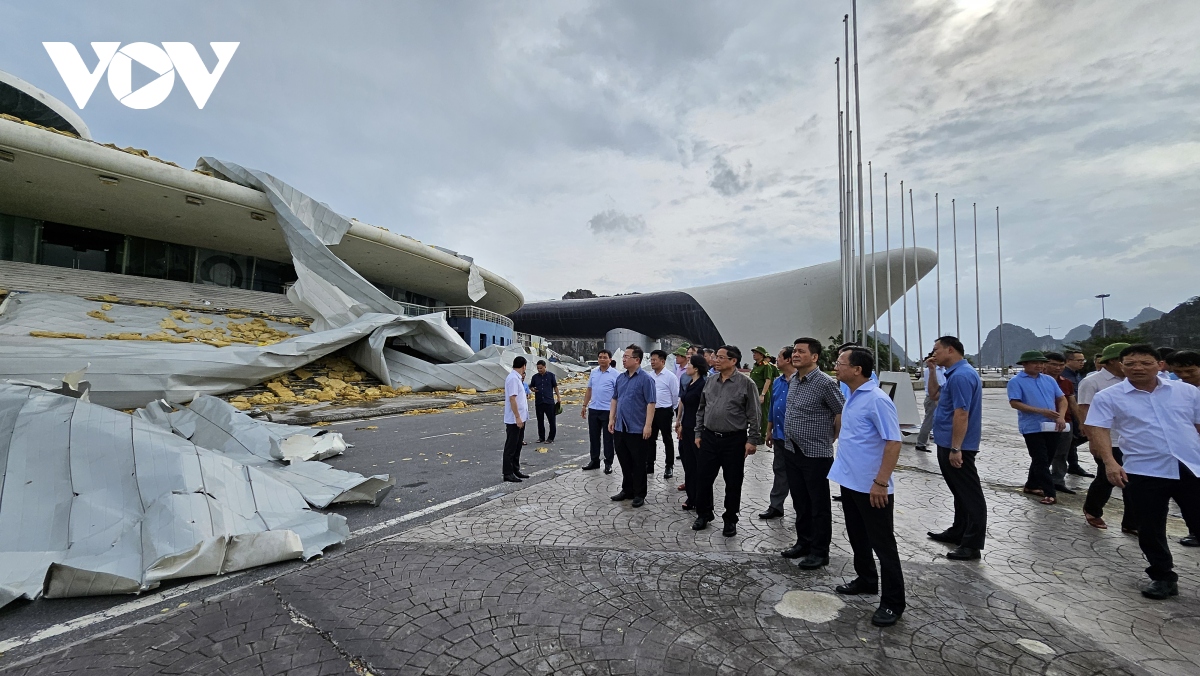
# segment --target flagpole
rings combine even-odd
[[[845,203],[844,168],[843,115],[841,108],[841,87],[840,58],[835,58],[835,74],[838,127],[838,167],[839,179],[838,183],[839,203],[839,225],[841,273],[842,336],[846,335],[848,331],[847,280]]]
[[[865,227],[863,209],[863,191],[862,158],[861,106],[859,79],[857,28],[857,0],[852,0],[854,69],[855,115],[855,127],[858,131],[856,144],[857,154],[858,211],[859,229],[859,253],[861,273],[861,302],[863,322],[863,345],[867,345],[866,318],[867,307],[866,284],[865,246],[863,241],[865,237]],[[874,243],[872,233],[872,248]]]
[[[915,222],[915,207],[913,201],[912,188],[909,189],[910,212],[910,219],[912,230],[912,243],[914,254],[915,295],[917,315],[918,340],[919,350],[923,353],[924,346],[921,317],[921,306],[919,286],[921,277],[917,260],[917,246]]]
[[[956,200],[952,197],[952,225],[954,256],[955,296],[956,331],[955,336],[961,341],[962,337],[961,330],[960,301],[959,276],[957,239],[956,212]]]
[[[894,343],[892,331],[893,331],[892,311],[894,303],[892,292],[892,282],[891,263],[892,253],[890,246],[889,203],[888,178],[888,173],[884,172],[885,194],[885,240],[886,260],[887,294],[888,309],[887,310],[888,318],[889,354],[892,355],[891,347]],[[892,360],[889,355],[889,372],[891,370]]]
[[[981,313],[980,304],[979,281],[978,231],[977,230],[977,208],[976,203],[973,203],[974,237],[974,254],[976,301],[977,327],[977,346],[978,344],[977,360],[981,373],[983,368],[982,351]]]
[[[904,334],[903,339],[903,348],[904,352],[903,367],[907,372],[909,353],[907,314],[907,231],[905,222],[904,193],[904,181],[900,180],[900,205],[902,244],[901,248],[902,288],[902,313]]]
[[[937,331],[939,337],[943,335],[941,321],[941,305],[940,242],[940,214],[939,195],[935,191],[935,244],[937,257],[936,270],[937,271],[936,284]]]
[[[850,332],[844,336],[844,342],[854,342],[857,331],[857,312],[855,300],[857,293],[857,282],[854,267],[854,224],[853,199],[854,189],[852,176],[853,134],[850,125],[850,98],[849,15],[845,14],[843,19],[844,25],[844,43],[846,68],[844,72],[845,84],[846,145],[846,207],[847,242],[849,266],[848,299],[850,306]]]
[[[997,269],[1000,330],[999,340],[1000,344],[1000,359],[1001,375],[1005,374],[1007,369],[1007,362],[1005,356],[1003,332],[1004,321],[1003,320],[1003,308],[1001,244],[1000,239],[1000,209],[997,205],[996,210],[997,253],[998,271]]]
[[[871,330],[874,335],[874,358],[877,368],[879,367],[878,342],[878,296],[875,239],[875,234],[873,218],[873,172],[870,161],[868,164],[868,175],[870,195],[870,226],[871,248],[871,285],[872,299]]]

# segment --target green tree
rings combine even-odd
[[[873,352],[878,346],[878,362],[876,366],[876,370],[895,371],[900,371],[900,360],[892,355],[888,344],[882,341],[877,341],[875,337],[868,335],[866,347]],[[837,348],[843,344],[842,332],[835,336],[829,336],[829,343],[825,346],[819,359],[819,368],[831,373],[837,357]]]

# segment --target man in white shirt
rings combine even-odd
[[[512,371],[507,375],[505,383],[505,396],[504,419],[506,430],[506,438],[503,453],[503,476],[505,482],[519,482],[529,477],[520,471],[519,460],[522,443],[523,429],[528,417],[528,402],[523,380],[527,366],[527,359],[521,355],[514,358]]]
[[[678,405],[680,387],[678,378],[672,369],[666,368],[668,354],[662,350],[654,350],[650,352],[651,376],[655,382],[656,400],[650,449],[647,459],[646,474],[653,474],[657,440],[661,433],[664,450],[664,479],[672,479],[675,454],[673,439],[673,420],[674,412]]]
[[[1200,390],[1184,383],[1159,378],[1159,355],[1150,345],[1133,345],[1122,350],[1120,356],[1126,380],[1099,393],[1093,398],[1087,419],[1091,442],[1103,463],[1109,482],[1124,489],[1125,502],[1135,508],[1140,549],[1150,564],[1146,571],[1153,583],[1141,592],[1147,598],[1161,600],[1178,594],[1177,579],[1166,536],[1169,500],[1174,499],[1184,514],[1191,517],[1200,509],[1200,420]],[[1118,463],[1112,454],[1111,433],[1115,430],[1121,434],[1125,463]]]
[[[1122,350],[1129,347],[1129,343],[1113,343],[1106,347],[1095,359],[1100,368],[1083,378],[1077,387],[1076,400],[1083,432],[1088,435],[1087,418],[1090,407],[1096,394],[1123,381],[1125,376],[1119,355]],[[1103,509],[1111,497],[1113,486],[1107,479],[1094,444],[1088,443],[1098,465],[1097,475],[1088,488],[1083,508],[1086,522],[1093,527],[1107,530],[1107,525],[1103,519]],[[1122,532],[1136,536],[1136,522],[1131,505],[1126,501],[1122,523]],[[1123,460],[1120,435],[1113,431],[1110,436],[1111,454],[1119,465]]]
[[[946,382],[944,367],[936,365],[932,359],[932,353],[926,357],[926,367],[923,372],[925,383],[924,414],[921,427],[916,440],[915,450],[923,452],[930,452],[927,446],[928,440],[932,431],[934,414],[941,388]]]

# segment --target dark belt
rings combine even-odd
[[[748,434],[746,430],[723,431],[719,431],[708,429],[704,430],[711,433],[715,436],[719,438],[723,438],[732,436],[740,434]]]

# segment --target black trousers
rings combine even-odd
[[[522,446],[523,434],[523,429],[514,424],[506,424],[506,437],[503,452],[503,474],[506,476],[516,473],[519,469],[519,459]]]
[[[591,459],[592,463],[599,463],[601,456],[601,440],[603,440],[604,464],[611,467],[614,457],[614,443],[613,434],[607,430],[610,414],[609,410],[594,409],[589,408],[587,414],[589,433]]]
[[[697,453],[698,483],[693,494],[697,515],[710,520],[714,520],[714,484],[719,472],[723,474],[726,487],[725,492],[723,520],[727,523],[737,523],[745,466],[745,445],[747,441],[747,432],[741,431],[719,435],[711,430],[704,430],[701,434],[701,443]]]
[[[1176,581],[1178,576],[1173,569],[1173,562],[1166,535],[1166,525],[1170,499],[1174,499],[1184,515],[1194,515],[1200,507],[1200,480],[1183,464],[1179,462],[1179,479],[1170,479],[1132,474],[1128,475],[1129,480],[1124,491],[1126,506],[1134,506],[1140,548],[1150,565],[1145,571],[1152,580]]]
[[[783,457],[793,506],[796,514],[796,543],[807,553],[824,557],[828,556],[832,533],[832,515],[830,489],[827,476],[835,458],[809,457],[798,451],[790,451],[776,445],[775,454]]]
[[[1096,476],[1092,481],[1087,491],[1083,509],[1086,514],[1097,517],[1103,517],[1104,507],[1111,498],[1114,486],[1108,481],[1103,463],[1097,460],[1097,467]],[[1122,520],[1122,528],[1126,530],[1137,530],[1136,506],[1126,498],[1124,505],[1124,512]],[[1117,463],[1123,465],[1123,453],[1119,447],[1112,447],[1112,454]]]
[[[975,464],[977,451],[961,451],[962,465],[959,469],[952,467],[949,462],[950,448],[938,445],[937,450],[939,466],[943,477],[954,498],[954,521],[946,533],[961,540],[959,545],[975,549],[983,549],[986,535],[987,505]]]
[[[535,411],[537,419],[539,440],[553,441],[556,435],[556,403],[535,402]],[[549,436],[546,435],[546,429],[544,425],[544,417],[547,417],[549,421]]]
[[[684,473],[684,481],[686,488],[687,505],[695,506],[695,490],[700,483],[700,479],[697,464],[697,448],[695,444],[695,432],[694,428],[683,427],[679,448],[679,454]]]
[[[1051,473],[1050,466],[1056,452],[1061,435],[1056,432],[1038,432],[1023,435],[1030,458],[1030,465],[1026,484],[1026,488],[1043,490],[1045,497],[1056,497],[1055,489]]]
[[[652,449],[653,439],[643,439],[641,433],[636,433],[616,431],[613,435],[614,439],[615,453],[622,472],[622,490],[629,498],[645,497],[647,493],[646,465],[647,447]]]
[[[673,468],[675,458],[673,420],[674,410],[669,408],[656,408],[652,424],[652,433],[647,461],[647,471],[652,472],[657,453],[656,443],[660,433],[663,443],[665,456],[664,463],[664,468]]]
[[[903,577],[893,526],[894,496],[888,495],[888,505],[884,508],[871,507],[869,494],[841,487],[841,501],[848,539],[853,550],[855,574],[866,583],[880,583],[880,605],[901,614],[906,607]],[[879,560],[882,578],[878,575],[872,552]]]

